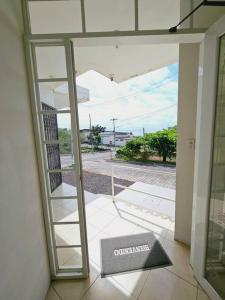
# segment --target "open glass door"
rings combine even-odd
[[[217,91],[216,110],[214,130],[213,152],[211,184],[209,203],[209,213],[207,241],[206,264],[206,277],[209,282],[223,299],[225,299],[225,286],[224,282],[225,278],[225,36],[220,37],[220,50],[219,59],[218,76]]]
[[[192,242],[192,263],[195,277],[210,297],[210,299],[225,299],[225,287],[224,283],[225,277],[225,83],[224,79],[225,73],[225,17],[223,17],[208,29],[202,42],[200,48],[199,83],[197,117],[197,125],[195,159],[195,169],[194,190],[193,213]]]
[[[84,196],[82,182],[82,172],[80,152],[79,127],[77,108],[77,99],[74,68],[73,50],[72,43],[68,38],[58,41],[27,42],[28,71],[29,71],[32,95],[32,106],[38,156],[40,171],[40,179],[42,186],[43,202],[45,221],[52,275],[55,278],[84,277],[88,277],[88,259],[84,201]]]

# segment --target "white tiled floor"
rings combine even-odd
[[[67,300],[85,299],[102,300],[138,299],[145,300],[209,300],[204,292],[199,288],[197,283],[193,277],[192,270],[189,264],[189,248],[182,244],[175,241],[173,237],[174,225],[174,218],[170,215],[165,215],[158,211],[144,207],[138,207],[132,202],[124,202],[116,200],[115,205],[109,196],[95,196],[86,205],[86,209],[89,255],[91,271],[89,279],[83,280],[69,280],[53,281],[45,300],[56,300],[60,299]],[[99,243],[100,239],[115,236],[119,236],[144,232],[152,231],[161,243],[174,264],[169,267],[159,269],[136,272],[127,274],[117,275],[103,279],[100,278],[100,250]],[[62,264],[79,263],[79,251],[76,249],[72,249],[67,253],[61,253]],[[73,204],[63,207],[62,201],[57,208],[57,218],[59,221],[61,212],[61,220],[67,219],[71,213],[74,213]],[[71,236],[71,228],[65,231],[58,230],[58,237],[65,241],[70,240]],[[162,203],[160,199],[156,199],[158,204]],[[153,200],[152,206],[156,205]]]

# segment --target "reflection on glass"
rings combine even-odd
[[[57,251],[57,255],[58,259],[59,269],[81,268],[82,268],[82,257],[81,248],[58,248]]]
[[[28,1],[29,5],[29,10],[31,26],[31,32],[36,34],[61,33],[67,33],[80,32],[82,31],[81,12],[81,4],[80,0],[73,0],[67,1],[69,0],[60,1],[56,0],[56,1],[51,0],[47,1],[39,1]]]
[[[79,245],[81,244],[80,233],[80,228],[79,224],[67,224],[65,225],[54,225],[55,236],[56,242],[56,246],[64,246]]]
[[[74,157],[72,151],[72,144],[70,143],[63,142],[60,144],[46,144],[46,150],[47,156],[48,168],[49,170],[62,169],[71,169],[74,165]]]
[[[213,154],[211,188],[210,203],[209,214],[208,237],[206,263],[206,277],[209,282],[223,299],[225,299],[225,37],[222,37],[220,43],[219,73],[218,80],[217,102],[216,107],[216,111]]]
[[[39,82],[39,87],[40,99],[41,103],[45,104],[51,107],[51,109],[60,110],[69,110],[70,108],[69,96],[68,91],[68,83],[66,82],[41,82],[40,84]]]
[[[59,172],[50,172],[47,177],[50,188],[50,196],[53,197],[61,197],[59,198],[66,197],[76,197],[77,195],[76,181],[75,174],[73,170],[65,170],[67,171]]]
[[[41,47],[37,46],[35,48],[37,65],[38,79],[47,79],[62,78],[67,78],[66,61],[65,54],[65,50],[64,46],[47,46]]]
[[[45,141],[57,141],[57,140],[66,144],[71,143],[72,139],[71,122],[71,115],[68,113],[63,113],[59,114],[55,113],[45,113],[42,118],[43,118],[44,135]],[[48,110],[48,111],[52,110],[54,111],[51,107],[45,104],[42,104],[42,109],[44,110]]]
[[[79,221],[77,199],[53,199],[55,200],[51,200],[52,213],[52,217],[54,222],[72,222]]]

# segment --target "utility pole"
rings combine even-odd
[[[115,121],[119,119],[116,118],[113,118],[109,120],[113,122],[113,130],[114,144],[114,149],[116,145],[115,144]]]
[[[89,126],[91,132],[92,127],[91,114],[89,112]]]
[[[89,112],[89,123],[90,135],[89,136],[93,135],[92,134],[92,124],[91,115]],[[92,148],[92,152],[94,152],[93,138],[93,136],[92,136],[91,140],[92,142],[92,146],[91,144]]]
[[[145,128],[143,128],[143,138],[145,135]]]

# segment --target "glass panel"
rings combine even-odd
[[[70,143],[63,143],[61,144],[46,144],[46,150],[47,156],[48,168],[49,170],[62,169],[70,169],[74,166],[75,162],[74,161],[74,157],[72,151],[72,144]]]
[[[206,277],[209,282],[223,299],[225,299],[225,221],[225,140],[224,136],[225,130],[225,109],[224,111],[225,103],[225,37],[222,36],[220,46],[219,72],[218,81],[218,89],[217,96],[216,113],[213,152],[212,174],[211,185],[210,207],[209,212],[208,240],[206,262]]]
[[[179,22],[180,18],[180,0],[156,0],[158,1],[152,0],[140,0],[138,1],[139,5],[138,9],[139,15],[139,29],[142,30],[164,29],[168,29],[173,26],[174,26]]]
[[[58,259],[59,269],[72,268],[82,268],[82,257],[81,248],[59,248],[57,249],[57,253]]]
[[[65,54],[65,50],[63,46],[48,46],[38,47],[39,46],[35,47],[37,65],[38,79],[45,79],[62,78],[66,78],[67,76],[66,63]]]
[[[58,140],[60,143],[69,144],[70,144],[72,140],[71,121],[71,117],[70,113],[62,113],[56,114],[58,113],[50,113],[52,114],[45,113],[47,114],[43,114],[42,118],[44,125],[44,135],[45,141],[54,141]],[[51,107],[47,106],[47,105],[42,103],[42,110],[52,110]]]
[[[53,221],[56,222],[71,222],[78,221],[79,219],[78,211],[77,200],[75,199],[53,199],[55,200],[51,200],[52,212]]]
[[[75,174],[73,170],[69,171],[57,172],[54,172],[48,173],[48,178],[50,190],[50,196],[53,197],[76,197],[77,195],[76,182]]]
[[[88,32],[103,31],[128,30],[134,30],[134,23],[135,25],[134,16],[134,0],[94,0],[96,1],[90,0],[85,0],[85,9],[86,29]]]
[[[32,33],[62,33],[81,32],[82,30],[81,13],[81,9],[80,0],[68,0],[66,1],[35,1],[29,3],[29,8],[31,24],[31,29]]]
[[[77,224],[68,224],[66,225],[54,225],[55,234],[56,242],[56,246],[77,245],[79,245],[81,244],[80,233],[80,226]]]
[[[59,110],[69,110],[70,108],[70,104],[68,92],[68,83],[66,82],[41,82],[43,83],[39,83],[39,85],[40,99],[42,104],[46,105],[51,107],[51,111],[52,109]]]

